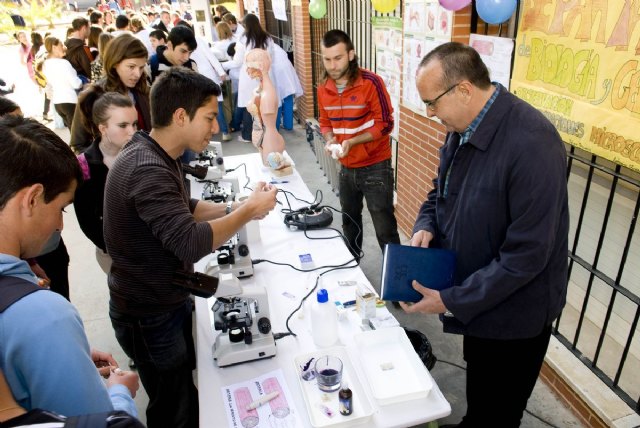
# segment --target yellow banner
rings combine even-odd
[[[640,26],[640,14],[634,0],[523,0],[517,39],[511,89],[516,95],[542,111],[557,128],[564,141],[632,169],[640,172]]]

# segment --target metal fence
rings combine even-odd
[[[266,31],[271,35],[275,42],[279,44],[289,55],[291,62],[293,58],[292,54],[293,48],[292,26],[291,21],[292,17],[291,12],[291,0],[285,0],[287,21],[282,21],[275,18],[273,11],[272,0],[264,0],[265,26]]]
[[[608,386],[631,407],[640,413],[640,386],[637,381],[638,377],[640,350],[636,333],[640,316],[640,265],[640,244],[636,230],[637,219],[640,206],[640,177],[637,173],[571,146],[568,151],[569,157],[567,176],[570,193],[571,219],[572,225],[570,239],[569,262],[569,300],[572,305],[568,305],[555,325],[556,337],[596,374]]]
[[[324,33],[331,29],[340,29],[347,33],[352,40],[360,66],[375,71],[376,67],[375,47],[373,41],[372,25],[371,20],[372,16],[402,16],[402,4],[393,12],[389,14],[382,14],[374,10],[370,1],[327,0],[327,13],[325,18],[319,19],[311,18],[311,42],[314,112],[314,116],[318,118],[317,87],[318,83],[323,76],[324,68],[321,55],[321,41]]]

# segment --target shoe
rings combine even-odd
[[[136,368],[136,365],[134,361],[135,360],[129,359],[128,364],[129,368],[133,370],[137,369]]]
[[[241,136],[239,136],[238,139],[239,141],[247,143],[252,143],[252,141],[246,139]]]
[[[228,133],[223,133],[222,138],[223,141],[230,141],[232,140],[232,136]]]
[[[49,122],[53,121],[53,119],[47,115],[43,115],[42,117],[42,121],[45,122]]]

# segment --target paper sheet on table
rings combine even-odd
[[[278,369],[255,378],[242,382],[226,386],[221,388],[227,416],[229,422],[228,426],[233,428],[270,427],[303,427],[298,411],[295,406],[292,396],[281,369]],[[278,390],[279,396],[253,410],[246,410],[248,406],[262,396]]]

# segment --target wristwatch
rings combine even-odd
[[[229,215],[232,211],[232,202],[230,201],[226,203],[225,214]]]

